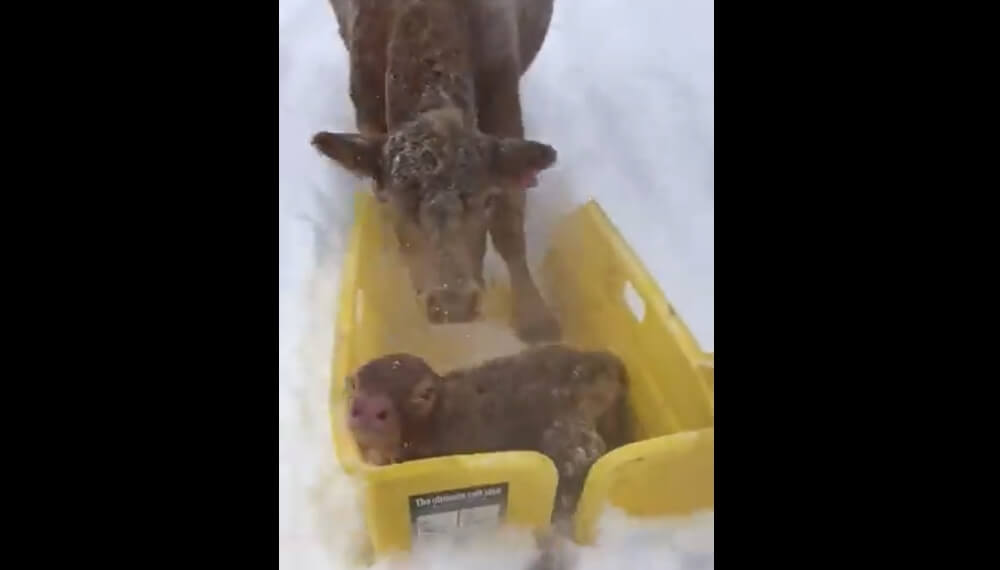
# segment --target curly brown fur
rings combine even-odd
[[[457,454],[526,450],[542,452],[553,461],[560,476],[556,507],[556,513],[571,513],[591,465],[608,450],[624,443],[624,432],[606,433],[600,425],[621,426],[627,383],[624,367],[618,358],[608,352],[575,350],[558,344],[529,349],[512,356],[490,360],[478,367],[459,369],[440,376],[421,359],[409,354],[389,354],[366,363],[348,379],[350,416],[347,421],[363,456],[371,463],[381,464]]]
[[[526,263],[524,228],[525,189],[534,185],[535,175],[555,163],[556,151],[548,145],[524,139],[518,82],[542,46],[552,14],[552,0],[330,0],[350,55],[350,90],[360,134],[321,132],[314,135],[313,146],[345,168],[375,181],[376,196],[390,206],[399,243],[417,295],[425,298],[428,320],[439,323],[471,321],[478,315],[487,232],[508,268],[514,300],[512,320],[519,337],[528,342],[559,339],[561,328],[538,291]]]

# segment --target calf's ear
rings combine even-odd
[[[407,404],[408,410],[412,416],[418,419],[423,419],[428,417],[433,410],[437,402],[438,396],[438,385],[437,378],[432,375],[427,375],[420,380],[411,390]]]

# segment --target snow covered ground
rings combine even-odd
[[[714,350],[714,2],[703,0],[557,0],[551,28],[540,55],[521,83],[527,135],[553,145],[559,152],[559,165],[543,174],[529,201],[529,248],[536,262],[543,252],[547,219],[595,196],[659,282],[705,350]],[[343,250],[352,220],[352,193],[359,183],[318,156],[307,143],[317,129],[353,129],[353,113],[348,95],[346,57],[328,0],[279,0],[279,528],[280,568],[293,570],[349,568],[361,543],[362,524],[355,488],[336,466],[331,449],[327,405],[334,305]],[[576,568],[714,568],[714,515],[709,512],[680,524],[669,521],[640,523],[610,512],[601,545],[573,553]],[[468,568],[473,560],[490,568],[524,568],[535,556],[529,537],[515,535],[476,546],[418,553],[408,562],[385,560],[383,568]]]

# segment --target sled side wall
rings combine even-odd
[[[604,507],[615,506],[634,516],[679,516],[714,507],[714,355],[704,353],[662,291],[597,203],[591,200],[573,213],[558,226],[543,264],[542,277],[566,333],[566,341],[577,346],[610,350],[624,360],[629,378],[629,405],[633,435],[637,441],[604,455],[591,469],[575,517],[576,539],[587,544],[597,537],[597,524]]]

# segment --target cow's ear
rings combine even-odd
[[[382,148],[385,141],[385,136],[369,136],[351,133],[332,133],[323,131],[316,134],[312,139],[312,145],[325,155],[356,175],[377,180],[381,171],[381,164]]]
[[[495,139],[492,152],[491,170],[494,176],[502,180],[526,187],[534,185],[535,176],[540,172],[552,166],[557,161],[557,152],[553,147],[537,141],[508,138]]]

